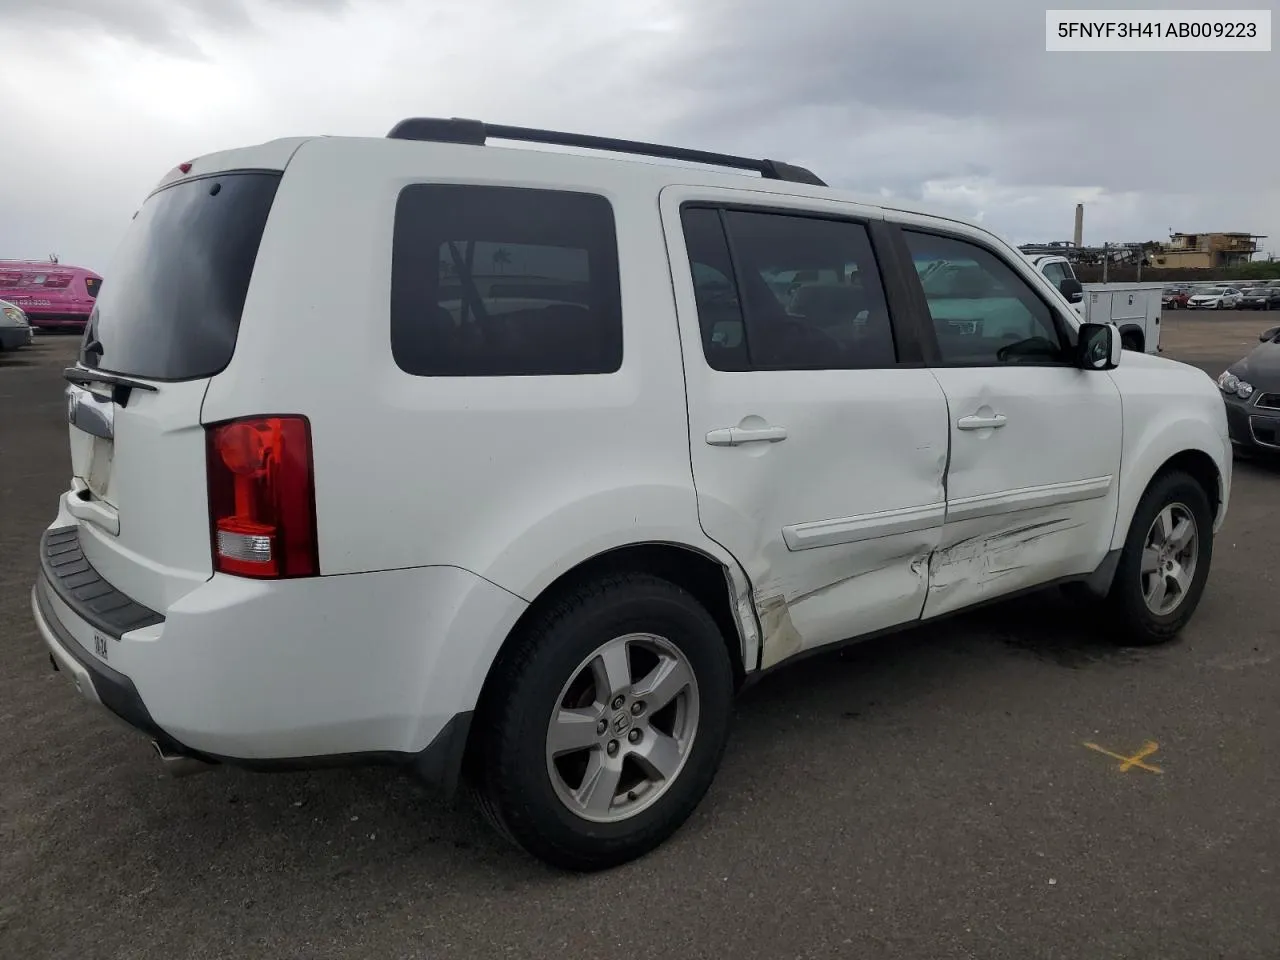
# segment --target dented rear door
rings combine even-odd
[[[928,557],[939,542],[946,508],[943,481],[947,451],[946,400],[928,369],[898,361],[890,321],[891,294],[886,298],[874,247],[874,214],[833,202],[770,196],[766,207],[741,208],[742,192],[669,186],[663,193],[661,207],[671,260],[686,372],[691,458],[701,524],[708,535],[733,553],[748,573],[762,629],[762,668],[808,649],[918,619],[927,593]]]

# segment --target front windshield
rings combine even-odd
[[[1200,296],[1221,296],[1225,295],[1227,291],[1223,288],[1216,288],[1216,287],[1200,291],[1197,295]]]

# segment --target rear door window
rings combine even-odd
[[[622,314],[614,215],[609,201],[600,195],[557,190],[444,184],[413,184],[401,190],[395,214],[391,306],[391,342],[394,359],[401,369],[416,376],[471,377],[601,374],[619,370],[623,353]]]
[[[744,371],[752,368],[746,347],[744,320],[728,246],[719,213],[716,209],[692,207],[682,210],[682,222],[691,270],[705,358],[712,369],[723,371]]]
[[[85,332],[81,360],[88,367],[150,379],[175,381],[211,377],[231,362],[257,252],[280,179],[279,172],[234,172],[184,181],[156,192],[146,200],[129,228],[109,274],[102,286]]]
[[[705,356],[710,367],[723,371],[821,369],[859,369],[893,367],[897,362],[894,336],[879,272],[866,227],[857,222],[786,213],[687,206],[681,213],[693,280]]]

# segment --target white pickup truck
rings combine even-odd
[[[1063,293],[1086,322],[1113,323],[1119,328],[1124,349],[1155,354],[1159,352],[1162,283],[1127,282],[1082,284],[1076,276],[1069,260],[1060,255],[1042,254],[1028,256],[1031,263]]]

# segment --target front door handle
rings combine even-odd
[[[706,443],[715,446],[734,446],[754,442],[778,442],[787,438],[787,432],[785,427],[777,426],[768,426],[757,428],[732,427],[716,429],[708,432],[706,436]]]
[[[960,419],[957,423],[957,428],[961,430],[974,430],[1003,427],[1007,422],[1007,418],[999,413],[991,416],[968,416]]]

